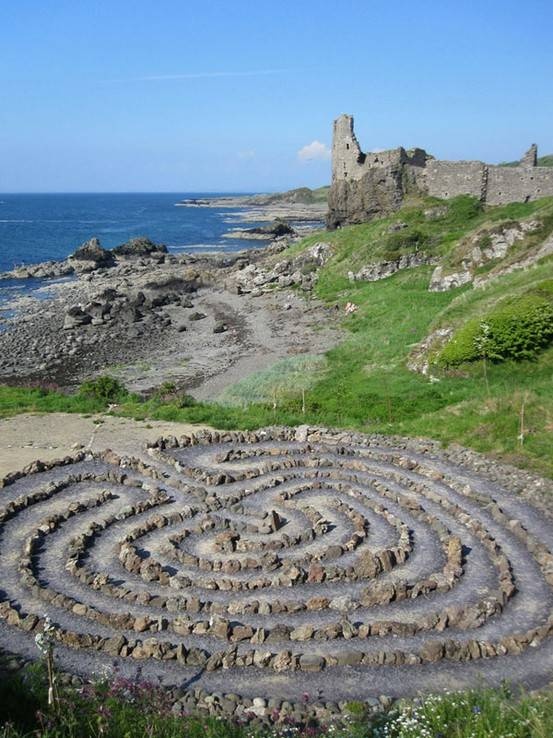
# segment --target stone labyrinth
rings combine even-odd
[[[158,680],[178,692],[183,708],[196,704],[221,712],[292,710],[303,701],[312,709],[338,713],[347,700],[376,700],[486,682],[497,685],[503,678],[532,688],[546,685],[553,672],[553,522],[513,491],[513,473],[465,450],[441,451],[436,444],[302,427],[249,432],[207,432],[155,441],[141,459],[83,452],[52,464],[39,463],[3,480],[0,496],[0,647],[25,658],[38,656],[34,641],[47,613],[56,627],[56,659],[61,669],[87,677],[115,668],[123,675]]]

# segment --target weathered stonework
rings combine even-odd
[[[435,159],[422,149],[406,150],[402,147],[382,152],[362,152],[355,135],[352,116],[342,115],[334,123],[332,158],[332,180],[329,198],[328,227],[333,228],[346,224],[363,222],[392,212],[400,208],[406,195],[416,193],[447,199],[463,194],[473,195],[489,206],[519,201],[523,202],[553,195],[553,168],[537,166],[537,147],[534,143],[516,167],[491,165],[478,161],[447,161]]]

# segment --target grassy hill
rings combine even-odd
[[[264,196],[267,203],[286,203],[311,204],[326,203],[330,186],[323,186],[323,187],[312,189],[305,187],[298,188],[280,193]]]

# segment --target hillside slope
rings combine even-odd
[[[319,271],[314,294],[344,312],[349,302],[351,312],[343,317],[350,336],[327,354],[325,371],[318,365],[308,390],[304,376],[303,401],[297,378],[275,377],[264,398],[277,404],[273,417],[277,421],[294,413],[298,420],[363,429],[367,431],[429,436],[448,442],[455,441],[553,475],[553,460],[550,453],[553,441],[553,346],[546,347],[531,361],[475,361],[450,369],[430,362],[437,352],[428,336],[449,335],[474,316],[484,316],[505,298],[526,294],[553,277],[553,256],[538,259],[531,268],[517,269],[519,263],[532,262],[539,248],[553,234],[553,199],[483,210],[475,199],[461,197],[446,203],[433,200],[412,204],[390,218],[313,235],[277,257],[296,258],[322,240],[331,246],[332,256]],[[445,265],[461,262],[468,240],[513,227],[530,219],[535,228],[510,245],[502,258],[493,258],[476,271],[487,278],[477,290],[471,284],[439,293],[428,290],[434,267],[426,265],[402,271],[373,283],[349,278],[368,264],[423,251]],[[251,395],[252,380],[246,380],[233,394],[245,403]],[[426,369],[426,374],[411,370],[413,366]],[[305,416],[299,412],[302,400],[306,406]]]

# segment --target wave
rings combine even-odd
[[[211,243],[207,244],[203,243],[193,244],[188,244],[181,246],[171,246],[170,249],[171,252],[185,252],[191,250],[214,250],[219,251],[223,250],[228,249],[228,244],[225,242],[220,244],[218,243]]]

